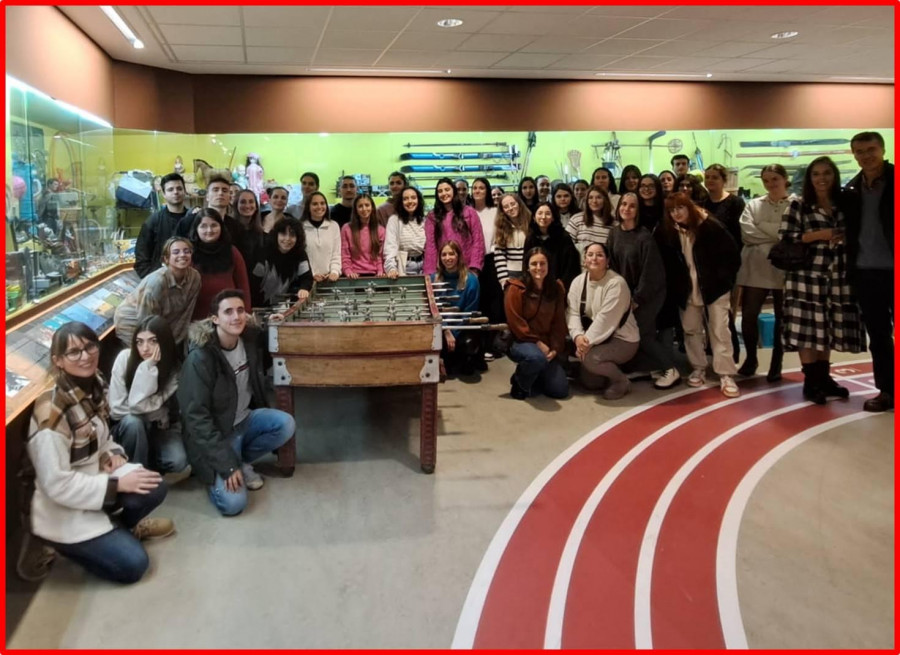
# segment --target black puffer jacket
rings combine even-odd
[[[213,484],[217,473],[225,480],[241,466],[241,460],[231,445],[238,395],[234,373],[223,353],[211,318],[191,324],[188,335],[189,353],[182,369],[176,396],[181,407],[186,453],[196,475],[204,484]],[[241,337],[247,354],[251,392],[251,408],[266,407],[262,363],[259,350],[259,328],[249,323]]]

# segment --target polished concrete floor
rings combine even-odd
[[[157,514],[174,518],[178,534],[147,546],[153,564],[145,579],[130,588],[99,581],[62,559],[42,585],[7,643],[10,648],[436,648],[478,646],[708,647],[745,645],[754,648],[893,648],[894,415],[860,415],[862,399],[870,395],[866,364],[846,367],[854,397],[822,408],[803,405],[799,388],[788,380],[776,390],[756,377],[739,401],[726,402],[717,389],[654,391],[647,382],[636,382],[630,395],[615,403],[575,390],[569,399],[516,401],[507,396],[512,363],[501,358],[479,380],[450,380],[440,387],[437,470],[432,476],[418,470],[418,392],[412,389],[297,390],[298,466],[293,479],[270,477],[239,518],[219,518],[195,479],[174,487]],[[593,609],[596,585],[626,599],[623,625],[611,625]],[[798,367],[796,356],[787,357],[785,368]]]

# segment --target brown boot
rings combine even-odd
[[[165,538],[175,533],[175,529],[174,522],[170,519],[164,518],[143,518],[132,530],[133,535],[140,540],[148,540]]]

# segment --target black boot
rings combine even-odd
[[[772,357],[766,378],[769,383],[781,380],[783,352],[782,349],[777,347],[773,350]]]
[[[820,373],[822,381],[822,387],[826,396],[835,397],[843,399],[849,398],[849,389],[840,385],[830,376],[830,362],[826,361],[820,361],[816,363],[820,366]]]
[[[820,369],[817,361],[809,364],[802,364],[802,370],[804,375],[803,394],[804,398],[818,404],[823,405],[827,402],[826,395],[822,389]]]

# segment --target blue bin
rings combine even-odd
[[[758,317],[758,326],[760,337],[760,346],[766,348],[771,348],[774,344],[775,319],[774,314],[768,313],[761,313]]]

